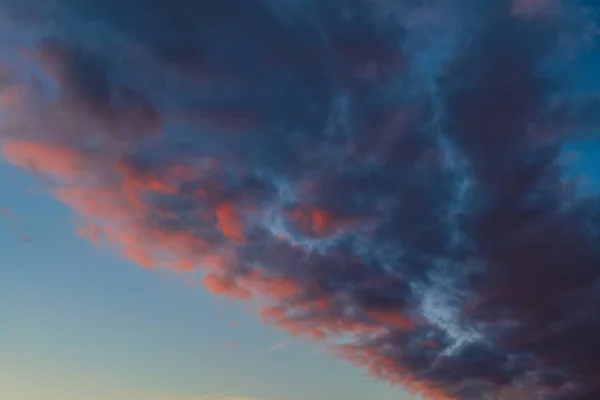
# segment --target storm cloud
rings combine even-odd
[[[502,387],[528,382],[545,399],[600,399],[600,206],[596,192],[581,192],[568,155],[570,146],[591,143],[600,129],[598,92],[577,84],[575,75],[598,55],[598,8],[590,1],[371,0],[357,1],[142,0],[118,1],[57,0],[44,3],[0,0],[0,83],[0,136],[3,159],[39,175],[58,199],[71,206],[82,219],[81,234],[149,268],[167,268],[190,275],[200,274],[209,292],[259,304],[261,318],[292,333],[324,342],[335,354],[367,369],[373,376],[436,398],[477,399]]]

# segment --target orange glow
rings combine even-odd
[[[247,276],[243,278],[247,286],[255,288],[260,295],[281,300],[295,295],[300,292],[301,289],[298,283],[289,278],[281,277],[268,277],[259,271],[258,270],[254,270]]]
[[[222,203],[216,209],[216,214],[219,228],[225,237],[238,243],[242,243],[245,242],[244,227],[237,211],[232,203]]]
[[[301,228],[318,236],[326,236],[332,232],[336,228],[334,225],[334,219],[330,213],[324,210],[316,208],[303,207],[295,209],[292,213],[292,217],[297,221]]]
[[[395,328],[402,329],[412,329],[414,325],[413,321],[409,318],[396,311],[378,310],[370,310],[368,314],[375,322],[391,326]]]
[[[251,292],[248,290],[240,286],[234,277],[221,274],[212,273],[207,275],[203,278],[203,282],[206,288],[211,292],[218,295],[225,295],[240,299],[246,299],[251,297]]]
[[[84,158],[74,150],[67,147],[23,140],[15,140],[11,141],[3,142],[0,154],[11,163],[20,167],[44,173],[70,182],[75,180],[84,176]]]

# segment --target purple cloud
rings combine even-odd
[[[580,197],[573,187],[563,155],[573,140],[590,140],[598,131],[598,96],[577,94],[568,79],[590,49],[565,47],[571,38],[588,37],[598,10],[579,1],[561,5],[560,12],[539,12],[552,2],[435,1],[429,6],[372,1],[299,2],[297,7],[271,6],[268,1],[108,1],[91,3],[63,0],[40,8],[2,0],[10,38],[0,49],[3,70],[0,116],[3,158],[48,179],[56,197],[70,206],[88,222],[79,232],[99,243],[107,243],[143,267],[166,267],[192,275],[201,270],[205,287],[216,294],[261,302],[260,317],[290,332],[325,342],[334,353],[364,367],[374,376],[437,398],[475,399],[526,380],[543,399],[597,399],[600,393],[597,377],[600,372],[600,250],[597,226],[600,216],[597,196]],[[15,9],[26,11],[27,19],[14,18]]]

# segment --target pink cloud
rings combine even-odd
[[[85,169],[87,165],[84,156],[69,147],[30,141],[20,141],[16,140],[3,142],[0,154],[7,160],[15,165],[54,177],[69,182],[85,177]]]

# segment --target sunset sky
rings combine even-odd
[[[0,0],[0,398],[8,400],[403,400],[421,397],[434,400],[473,400],[506,387],[527,384],[544,400],[598,400],[600,396],[600,140],[600,6],[596,0],[203,0]]]
[[[12,210],[11,214],[2,216],[0,227],[1,262],[0,303],[1,321],[0,398],[8,400],[241,400],[370,399],[379,400],[411,398],[398,389],[364,376],[361,370],[331,357],[317,347],[292,338],[278,330],[263,326],[257,317],[228,301],[220,302],[201,288],[186,285],[184,279],[169,274],[145,270],[106,251],[102,251],[75,233],[73,215],[65,206],[40,192],[40,184],[28,174],[3,163],[0,167],[3,206]]]

